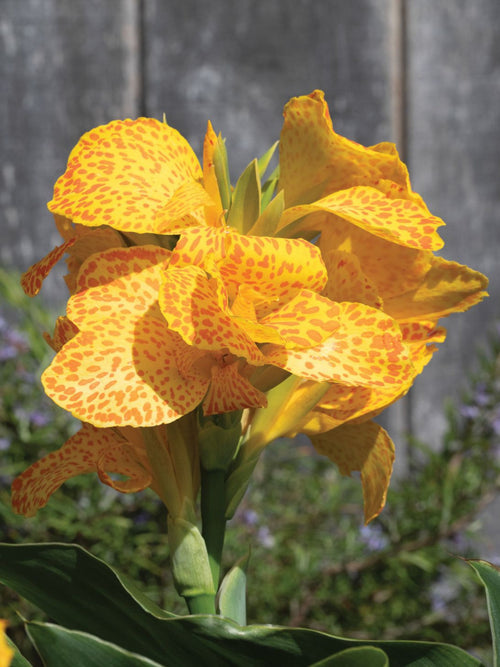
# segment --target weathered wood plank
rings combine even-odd
[[[482,271],[490,277],[491,298],[468,313],[454,316],[443,322],[449,329],[448,339],[414,387],[414,433],[437,443],[444,426],[442,404],[446,397],[457,397],[467,374],[472,369],[476,348],[485,342],[487,332],[498,315],[498,284],[500,277],[498,250],[500,246],[500,189],[497,184],[500,162],[500,43],[497,38],[500,19],[500,3],[496,0],[420,0],[408,3],[408,94],[409,104],[408,143],[410,168],[414,188],[423,195],[432,211],[444,218],[448,226],[441,231],[446,243],[443,255]]]
[[[138,94],[137,3],[133,0],[105,3],[95,0],[2,0],[0,23],[0,77],[3,87],[0,104],[0,141],[2,194],[0,200],[0,211],[2,238],[0,257],[2,264],[25,268],[60,241],[54,231],[50,215],[44,205],[51,197],[54,181],[64,170],[69,151],[82,133],[113,118],[137,114]]]

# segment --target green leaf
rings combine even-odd
[[[231,187],[227,153],[224,140],[220,134],[219,134],[213,156],[215,173],[219,189],[222,205],[224,210],[229,211],[231,204]]]
[[[262,186],[261,201],[261,211],[264,211],[267,206],[268,206],[274,195],[274,193],[279,181],[279,177],[280,169],[278,165],[266,181]]]
[[[237,562],[225,576],[220,587],[219,594],[219,608],[221,615],[231,619],[241,626],[246,625],[246,570],[250,554],[238,560]]]
[[[161,667],[160,663],[155,662],[86,633],[70,630],[51,624],[35,623],[27,623],[27,633],[40,655],[46,667],[98,667],[102,666],[111,667]]]
[[[280,141],[277,141],[257,160],[259,178],[262,179]]]
[[[389,660],[387,654],[380,649],[372,647],[358,647],[347,649],[314,664],[310,667],[389,667]]]
[[[248,232],[250,235],[267,236],[274,236],[274,234],[284,209],[284,192],[280,191],[271,201],[263,211],[253,226]]]
[[[460,649],[452,646],[422,642],[368,641],[344,639],[316,631],[267,625],[240,627],[232,621],[218,616],[195,616],[179,617],[163,612],[107,565],[76,545],[47,544],[43,545],[0,545],[0,580],[49,614],[53,619],[70,629],[87,633],[166,666],[198,667],[202,666],[255,667],[270,664],[285,664],[289,667],[305,667],[345,650],[361,646],[374,646],[388,653],[391,667],[478,667],[482,664]]]
[[[486,561],[480,560],[466,560],[475,571],[485,588],[493,643],[494,667],[499,667],[500,663],[500,568]]]
[[[260,214],[261,200],[261,193],[260,180],[258,174],[257,160],[253,160],[244,171],[239,178],[232,196],[232,201],[227,220],[228,225],[232,226],[242,234],[246,234],[256,221]]]

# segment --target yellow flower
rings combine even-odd
[[[14,656],[14,652],[9,646],[6,640],[5,631],[7,625],[6,621],[0,619],[0,667],[9,667]]]
[[[246,418],[248,456],[252,456],[273,437],[301,432],[308,434],[317,450],[335,462],[343,474],[360,471],[365,497],[365,518],[367,522],[382,510],[392,470],[394,446],[386,432],[371,419],[407,392],[416,376],[430,360],[438,342],[445,341],[446,330],[436,324],[439,318],[465,310],[481,300],[486,295],[487,278],[475,271],[433,254],[444,245],[436,230],[444,222],[430,213],[420,196],[412,191],[407,170],[392,144],[385,143],[366,148],[335,133],[323,93],[315,90],[311,95],[291,99],[286,108],[280,142],[280,186],[285,206],[282,215],[275,220],[274,233],[283,236],[316,238],[329,278],[321,294],[336,303],[366,305],[388,315],[401,331],[403,345],[413,366],[403,382],[389,386],[332,383],[315,398],[316,387],[294,381],[272,390],[269,398],[277,408],[273,418],[262,409]],[[354,345],[363,339],[361,332],[353,330],[351,341]]]

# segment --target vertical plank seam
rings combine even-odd
[[[148,116],[147,101],[147,67],[146,22],[146,13],[145,0],[137,0],[138,4],[137,21],[137,38],[138,52],[137,56],[138,96],[138,110],[140,116]]]

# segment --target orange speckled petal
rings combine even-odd
[[[433,257],[432,266],[419,286],[413,290],[387,300],[385,304],[385,310],[397,319],[405,320],[420,319],[424,318],[435,319],[446,316],[454,312],[463,312],[480,301],[487,295],[485,291],[489,282],[484,275],[465,266],[439,257]]]
[[[394,320],[378,310],[356,303],[340,303],[336,322],[338,326],[332,336],[317,346],[303,350],[290,350],[271,345],[265,350],[265,356],[269,362],[287,370],[298,376],[318,381],[337,382],[353,386],[357,385],[377,388],[405,386],[412,376],[412,366],[398,326]]]
[[[0,667],[9,667],[14,657],[14,651],[8,644],[6,639],[6,635],[7,621],[0,619]]]
[[[366,277],[362,270],[359,259],[352,253],[335,250],[324,253],[324,259],[328,274],[328,282],[321,294],[334,301],[354,301],[377,308],[382,308],[383,304],[382,298],[378,295],[376,285]]]
[[[97,319],[114,314],[124,317],[138,317],[156,304],[162,271],[167,266],[171,252],[156,246],[134,246],[129,248],[115,248],[91,256],[84,262],[79,273],[77,282],[78,292],[68,301],[67,315],[80,328],[85,321]]]
[[[214,159],[214,152],[217,141],[217,137],[210,121],[208,121],[206,134],[204,139],[203,152],[203,179],[205,188],[212,200],[212,204],[208,209],[206,213],[207,223],[212,226],[220,226],[223,213],[223,209],[220,196],[219,188],[215,172]]]
[[[408,199],[392,199],[375,188],[366,186],[357,186],[331,194],[310,204],[293,207],[284,212],[278,230],[283,230],[291,223],[311,213],[322,211],[334,214],[380,238],[408,247],[427,250],[438,250],[445,244],[435,229],[444,224],[441,219],[431,214],[425,209]],[[308,225],[306,219],[303,225]]]
[[[115,451],[115,465],[107,469],[115,472],[128,474],[132,469],[129,452],[125,457],[126,465],[121,467],[118,451],[123,445],[124,441],[110,429],[97,429],[88,424],[84,424],[80,430],[74,435],[57,451],[49,454],[31,466],[15,479],[12,485],[12,504],[15,511],[26,516],[32,516],[42,507],[46,505],[51,495],[67,480],[78,475],[98,471],[98,461],[110,450]]]
[[[303,290],[280,308],[261,320],[262,324],[269,325],[279,333],[288,348],[308,348],[316,346],[332,336],[339,327],[339,320],[341,309],[340,305],[310,290]]]
[[[53,336],[52,337],[47,333],[43,334],[44,338],[51,348],[57,352],[72,338],[77,334],[79,330],[78,327],[65,316],[62,316],[57,318]]]
[[[188,182],[199,181],[203,174],[195,154],[188,143],[177,131],[166,124],[150,118],[140,118],[136,120],[115,121],[94,129],[84,135],[70,154],[66,171],[56,182],[53,199],[48,204],[50,211],[86,226],[98,226],[106,224],[116,229],[133,232],[157,232],[154,222],[156,214],[163,209],[181,186]]]
[[[114,426],[152,426],[173,421],[195,408],[205,396],[209,381],[194,374],[189,376],[181,375],[176,364],[176,350],[184,345],[180,337],[168,329],[165,322],[147,314],[136,321],[118,316],[109,317],[86,323],[84,328],[63,347],[41,377],[45,391],[56,403],[82,420],[101,427]]]
[[[434,343],[439,343],[444,342],[446,335],[446,329],[442,327],[438,327],[435,322],[423,322],[411,321],[409,322],[399,322],[403,337],[407,346],[414,366],[416,374],[420,373],[438,348]]]
[[[280,138],[280,188],[284,189],[286,207],[302,203],[308,203],[326,194],[357,185],[376,185],[379,179],[389,179],[405,186],[408,180],[406,167],[399,158],[393,145],[383,144],[368,148],[335,133],[323,92],[317,90],[309,95],[292,98],[284,108],[284,123]]]
[[[202,349],[215,351],[228,350],[235,355],[256,364],[262,361],[262,356],[256,345],[229,315],[221,309],[215,281],[208,278],[203,270],[196,266],[188,266],[181,268],[170,268],[165,272],[159,298],[160,308],[171,330],[178,332],[186,343]]]
[[[124,442],[113,447],[107,448],[97,460],[96,469],[100,479],[103,483],[123,493],[130,493],[140,491],[150,486],[152,482],[152,473],[144,467],[144,457],[141,457],[141,463],[134,452],[133,447]],[[111,477],[109,473],[123,475],[127,479],[115,479]]]
[[[23,289],[28,296],[35,296],[40,291],[43,282],[56,263],[61,259],[64,254],[75,242],[76,238],[72,238],[55,248],[50,252],[41,260],[30,267],[21,277],[21,285]]]
[[[364,274],[370,282],[374,284],[378,293],[384,301],[389,298],[416,288],[421,282],[431,265],[433,256],[432,252],[410,248],[394,243],[373,235],[366,231],[339,218],[334,218],[325,214],[319,214],[325,216],[326,223],[321,228],[321,234],[319,245],[326,259],[331,250],[349,251],[358,258]]]
[[[228,365],[222,365],[218,364],[213,366],[211,371],[212,375],[212,381],[208,392],[203,404],[203,408],[204,414],[208,415],[221,413],[248,408],[266,407],[267,401],[265,394],[257,389],[244,377],[239,372],[239,363],[233,363]]]
[[[394,451],[394,445],[386,431],[376,423],[369,421],[361,424],[352,425],[346,424],[326,433],[311,438],[314,447],[321,454],[326,456],[337,465],[342,475],[348,476],[354,471],[360,471],[363,490],[365,523],[369,522],[379,514],[384,507],[395,456]]]
[[[183,184],[173,195],[166,205],[156,213],[154,224],[155,232],[159,234],[177,234],[182,231],[187,227],[198,226],[205,223],[205,216],[204,212],[205,208],[213,204],[211,198],[201,184],[195,181],[191,181]]]

